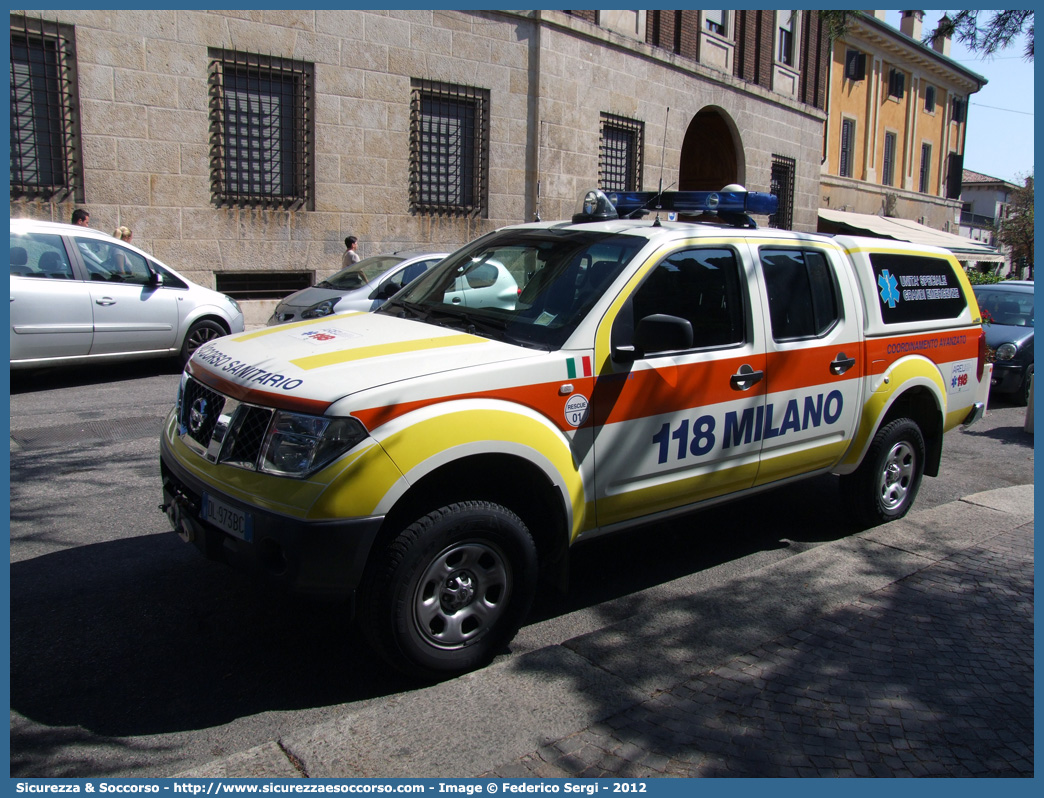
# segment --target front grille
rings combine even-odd
[[[194,379],[189,379],[186,384],[180,408],[179,424],[183,435],[187,433],[190,437],[205,448],[209,445],[210,440],[224,404],[225,397]]]
[[[178,411],[179,434],[186,445],[202,457],[213,463],[222,463],[256,471],[268,428],[274,414],[271,409],[243,403],[214,391],[193,378],[186,379]]]

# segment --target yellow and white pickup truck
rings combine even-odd
[[[161,440],[164,508],[176,530],[205,553],[297,591],[353,601],[359,621],[374,646],[397,668],[425,677],[443,677],[481,666],[506,645],[526,618],[540,575],[561,575],[576,542],[818,474],[837,473],[857,519],[868,526],[900,517],[912,507],[923,474],[937,475],[946,431],[981,417],[988,385],[981,318],[967,278],[950,252],[893,241],[756,229],[749,215],[775,206],[771,195],[726,191],[618,195],[587,191],[571,221],[516,225],[486,235],[462,248],[372,313],[349,313],[220,338],[200,348],[188,364]],[[714,214],[718,224],[671,221],[660,216]],[[634,218],[654,204],[657,218]]]

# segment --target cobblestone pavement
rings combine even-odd
[[[483,777],[652,777],[933,776],[978,777],[1033,776],[1033,524],[997,536],[909,576],[638,705],[486,773]]]

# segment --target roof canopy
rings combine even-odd
[[[959,261],[1005,262],[1005,258],[994,248],[971,239],[934,229],[910,220],[819,208],[818,213],[820,220],[828,223],[827,227],[838,228],[834,232],[881,237],[944,248],[952,252]]]

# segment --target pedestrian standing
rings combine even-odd
[[[349,236],[345,238],[346,251],[342,256],[342,269],[347,268],[361,259],[357,250],[357,237],[353,236]]]

